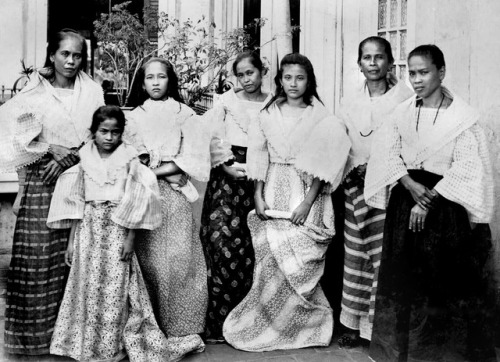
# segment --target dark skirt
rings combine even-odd
[[[48,354],[52,335],[59,307],[63,296],[67,272],[64,258],[70,229],[60,230],[47,229],[46,223],[50,204],[55,185],[46,185],[42,182],[41,175],[49,159],[45,158],[38,162],[26,167],[26,184],[21,200],[14,233],[11,263],[8,273],[6,306],[5,315],[5,349],[8,353],[34,355]]]
[[[491,248],[491,240],[480,237],[475,239],[465,208],[440,196],[438,203],[428,214],[423,232],[415,233],[409,230],[410,211],[415,204],[409,192],[399,184],[393,188],[387,211],[381,263],[379,274],[372,339],[370,347],[370,356],[376,361],[458,361],[469,360],[476,361],[489,360],[496,361],[489,322],[493,317],[487,295],[489,277],[485,267],[488,254]],[[416,181],[431,189],[443,177],[424,171],[411,171],[410,175]]]
[[[227,315],[246,295],[250,289],[252,284],[254,261],[254,252],[247,223],[247,215],[254,207],[254,181],[236,181],[228,178],[220,166],[212,169],[206,192],[202,212],[200,236],[204,251],[208,272],[208,287],[209,299],[206,324],[206,337],[213,339],[222,339],[222,327]],[[233,146],[232,150],[237,162],[246,164],[246,148]]]

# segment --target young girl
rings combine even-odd
[[[204,350],[204,343],[198,334],[204,332],[207,303],[207,272],[198,230],[194,221],[192,205],[181,190],[177,190],[179,186],[191,185],[191,191],[197,192],[188,180],[189,175],[203,181],[207,181],[210,169],[209,138],[203,139],[203,130],[200,120],[190,108],[183,104],[178,89],[178,80],[171,63],[162,58],[152,58],[142,66],[143,86],[150,98],[132,112],[129,117],[142,139],[149,155],[149,166],[157,176],[160,190],[162,223],[161,227],[153,231],[138,232],[136,251],[145,279],[159,326],[167,336],[176,356],[182,356],[190,352],[200,352]]]
[[[251,127],[249,139],[248,168],[248,177],[256,180],[255,199],[255,211],[249,214],[248,221],[255,253],[255,264],[253,282],[250,292],[228,316],[223,327],[224,338],[235,348],[251,351],[266,351],[278,349],[291,349],[312,346],[326,346],[330,343],[333,327],[332,311],[318,282],[323,272],[325,252],[334,233],[334,220],[330,193],[339,185],[350,146],[349,140],[341,122],[330,114],[319,100],[316,90],[316,81],[312,65],[305,56],[298,54],[288,54],[282,60],[275,80],[277,92]]]
[[[493,213],[493,186],[491,166],[484,132],[478,124],[479,114],[455,94],[441,85],[446,72],[443,52],[433,44],[416,47],[408,56],[409,79],[417,95],[397,106],[392,120],[374,143],[374,149],[367,168],[365,195],[368,204],[374,207],[387,209],[370,354],[375,361],[439,361],[443,360],[464,361],[496,361],[488,322],[492,316],[487,316],[485,259],[492,244],[479,238],[472,238],[471,223],[489,223]]]
[[[263,93],[261,89],[262,80],[265,70],[262,61],[256,53],[248,51],[239,54],[233,64],[233,71],[242,88],[236,91],[232,89],[215,100],[215,106],[204,115],[216,129],[211,145],[211,155],[212,169],[206,191],[202,212],[200,236],[204,249],[208,272],[208,285],[209,299],[207,315],[206,337],[212,341],[223,341],[222,332],[222,325],[227,315],[246,295],[251,286],[254,263],[254,254],[247,222],[248,212],[254,208],[253,194],[254,190],[253,181],[248,181],[245,169],[248,140],[248,127],[252,119],[256,118],[259,112],[270,99],[270,95]]]
[[[136,150],[120,141],[126,123],[123,113],[117,106],[102,106],[94,113],[90,130],[95,138],[80,150],[80,163],[66,171],[58,180],[47,221],[47,225],[52,228],[71,228],[65,259],[67,265],[71,267],[68,281],[55,326],[49,353],[67,356],[79,360],[121,360],[127,353],[131,361],[163,361],[169,358],[166,339],[156,323],[144,281],[134,251],[135,229],[153,229],[159,226],[161,219],[158,187],[153,173],[138,160]]]
[[[353,347],[360,342],[360,338],[370,340],[372,327],[369,315],[372,319],[376,290],[376,276],[380,260],[385,215],[385,211],[367,206],[364,199],[363,192],[366,165],[370,157],[371,142],[381,126],[390,116],[397,105],[410,97],[414,93],[402,82],[398,82],[390,72],[394,60],[390,43],[383,38],[374,36],[364,40],[359,44],[358,65],[365,78],[362,88],[351,97],[342,100],[339,116],[345,122],[352,145],[344,174],[343,186],[345,195],[345,236],[344,281],[340,320],[347,330],[338,341],[341,346]]]

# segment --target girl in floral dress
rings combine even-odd
[[[194,201],[198,196],[197,191],[187,177],[193,177],[201,181],[207,181],[210,169],[209,138],[205,132],[200,118],[196,116],[194,111],[183,103],[179,93],[177,77],[171,63],[162,58],[152,58],[142,67],[143,86],[149,97],[142,106],[137,107],[128,117],[130,122],[137,131],[137,140],[141,139],[149,156],[148,165],[156,175],[160,189],[162,225],[157,230],[138,232],[136,252],[142,269],[159,326],[166,335],[175,355],[180,357],[191,352],[203,352],[204,344],[199,334],[204,332],[207,303],[207,274],[205,261],[197,227],[193,215],[193,207],[190,201]]]
[[[332,310],[319,284],[319,280],[323,274],[325,253],[335,232],[333,209],[330,193],[339,185],[350,146],[350,142],[341,121],[330,114],[318,98],[315,77],[312,65],[304,55],[294,53],[286,55],[282,60],[276,80],[277,95],[271,100],[252,125],[249,133],[248,176],[256,181],[255,196],[255,211],[249,214],[248,221],[255,253],[255,267],[252,287],[246,297],[230,313],[224,323],[223,334],[229,344],[238,349],[250,351],[266,351],[280,349],[291,349],[315,346],[327,346],[331,340],[333,328],[333,315]]]
[[[226,316],[243,298],[251,287],[254,263],[254,254],[247,222],[248,212],[254,208],[253,194],[255,182],[247,180],[245,167],[247,154],[248,136],[248,126],[270,99],[270,95],[262,92],[261,87],[265,69],[261,60],[256,53],[248,51],[239,54],[233,64],[233,71],[242,88],[238,90],[231,89],[215,100],[215,106],[204,115],[215,130],[211,145],[211,159],[212,169],[206,191],[202,212],[200,236],[204,249],[208,272],[208,285],[209,301],[207,315],[206,335],[209,341],[223,341],[222,326]]]
[[[117,106],[103,106],[94,113],[91,129],[95,140],[86,144],[80,151],[80,163],[63,173],[57,182],[46,225],[52,228],[71,228],[65,259],[71,270],[51,342],[50,353],[82,360],[118,361],[128,354],[130,361],[166,361],[171,359],[166,338],[157,325],[137,259],[134,253],[135,229],[153,229],[159,226],[161,218],[158,186],[154,174],[138,160],[136,149],[120,141],[126,122],[123,113]]]

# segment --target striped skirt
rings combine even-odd
[[[385,211],[372,208],[365,203],[363,192],[363,187],[355,184],[349,177],[344,184],[345,198],[345,227],[344,234],[345,246],[344,269],[343,288],[340,320],[342,324],[349,328],[360,331],[360,337],[371,340],[372,321],[374,310],[377,280],[377,274],[381,256],[385,215]]]
[[[39,162],[27,167],[25,188],[22,196],[14,234],[11,263],[8,273],[6,306],[5,315],[5,349],[8,353],[33,355],[48,354],[52,335],[58,311],[63,295],[67,270],[64,260],[69,230],[53,230],[47,228],[46,221],[55,184],[45,185],[42,181],[41,177],[44,167],[50,159],[44,158]]]

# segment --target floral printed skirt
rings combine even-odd
[[[144,281],[135,254],[129,262],[120,261],[121,249],[128,230],[110,220],[115,207],[109,203],[96,204],[86,203],[84,217],[77,227],[75,235],[72,265],[67,285],[55,327],[50,349],[51,354],[63,355],[79,360],[117,361],[128,354],[130,361],[165,361],[170,359],[170,352],[165,335],[161,332],[155,319]]]
[[[180,356],[193,352],[202,352],[205,346],[201,338],[198,334],[204,332],[207,303],[207,279],[206,266],[198,231],[193,216],[192,205],[180,191],[175,191],[165,180],[158,180],[162,206],[162,223],[160,227],[152,231],[143,230],[136,233],[136,252],[146,283],[158,324],[167,337],[174,354]]]
[[[206,334],[207,338],[222,339],[222,325],[228,313],[243,299],[250,289],[252,282],[254,262],[254,252],[247,223],[247,215],[254,207],[253,195],[254,191],[253,181],[231,181],[220,168],[213,168],[207,187],[203,207],[200,236],[204,250],[208,273],[208,286],[209,300],[207,318]]]

